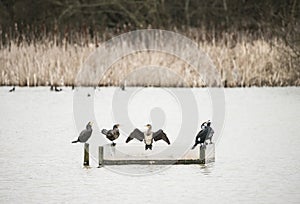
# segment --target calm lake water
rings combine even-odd
[[[296,203],[300,203],[300,108],[300,88],[293,87],[283,88],[245,88],[225,89],[226,105],[226,118],[223,130],[216,144],[216,162],[210,165],[202,166],[195,165],[183,166],[172,166],[158,172],[158,166],[118,166],[107,168],[97,168],[97,161],[91,160],[91,168],[82,168],[83,144],[73,145],[69,142],[79,135],[73,117],[73,91],[66,87],[62,92],[50,92],[48,88],[16,88],[16,92],[8,93],[9,87],[0,87],[0,93],[0,184],[0,203],[122,203]],[[121,172],[138,172],[146,170],[151,173],[140,176],[125,175]],[[96,91],[100,98],[102,93],[109,98],[110,88],[104,88]],[[104,126],[108,128],[111,123],[107,122]],[[203,93],[200,88],[194,92]]]

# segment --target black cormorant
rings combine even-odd
[[[211,123],[212,122],[208,121],[203,123],[202,123],[201,127],[201,131],[198,133],[196,137],[194,146],[191,148],[194,149],[199,143],[201,147],[203,144],[204,146],[204,142],[205,144],[206,140],[210,140],[211,145],[212,143],[212,137],[214,133],[214,130],[210,127]]]
[[[8,91],[10,92],[14,92],[15,90],[15,85],[13,88]]]
[[[62,89],[57,87],[58,86],[54,86],[54,91],[58,92],[62,91]]]
[[[71,142],[74,143],[80,142],[82,143],[86,143],[87,141],[91,136],[93,130],[92,129],[92,122],[90,122],[86,125],[86,129],[81,132],[77,140]]]
[[[114,128],[110,130],[102,129],[102,134],[106,135],[106,138],[110,140],[111,142],[112,140],[112,146],[115,146],[116,145],[113,141],[117,139],[120,136],[119,129],[118,129],[120,125],[118,124],[116,124],[112,127]]]
[[[136,128],[129,136],[126,141],[126,143],[127,143],[133,139],[135,138],[136,139],[142,142],[143,140],[145,144],[145,150],[149,149],[152,150],[152,146],[153,140],[156,141],[163,139],[166,143],[170,145],[170,142],[166,134],[160,128],[158,131],[154,132],[152,131],[152,127],[149,123],[145,126],[149,128],[144,132],[144,133],[138,129]]]

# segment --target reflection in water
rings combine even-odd
[[[205,175],[210,175],[213,171],[214,167],[214,163],[209,163],[207,164],[202,164],[198,165],[200,166],[200,172],[204,174]]]
[[[122,175],[133,176],[143,177],[144,176],[149,176],[158,174],[163,174],[166,172],[164,171],[168,169],[172,166],[168,165],[124,165],[116,166],[118,165],[114,165],[112,166],[104,166],[104,168],[115,173]]]

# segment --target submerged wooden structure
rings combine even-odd
[[[215,144],[209,144],[205,146],[199,146],[192,150],[188,150],[183,157],[179,157],[179,155],[175,156],[169,155],[170,151],[165,154],[160,153],[165,151],[157,147],[156,151],[146,151],[142,149],[137,149],[136,147],[128,146],[122,146],[114,147],[110,145],[98,146],[98,164],[100,168],[107,165],[180,165],[201,164],[205,164],[210,163],[215,161]],[[89,152],[88,150],[89,146],[85,144],[84,151],[84,166],[89,166]],[[132,152],[129,152],[131,148]],[[139,151],[139,154],[135,153]]]

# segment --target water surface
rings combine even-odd
[[[70,141],[78,135],[73,118],[73,92],[66,88],[61,93],[51,92],[46,88],[17,88],[16,92],[8,93],[8,87],[1,87],[0,92],[0,166],[0,203],[40,203],[44,202],[57,203],[149,203],[300,203],[300,164],[299,160],[300,152],[300,125],[300,88],[291,87],[287,88],[269,88],[225,89],[226,105],[226,119],[222,135],[216,146],[216,161],[213,165],[201,166],[196,165],[184,166],[172,166],[157,173],[157,166],[117,166],[109,168],[97,168],[97,161],[92,161],[89,169],[82,167],[82,144],[71,145]],[[118,172],[130,171],[135,172],[143,171],[143,167],[155,173],[142,176],[130,176]]]

